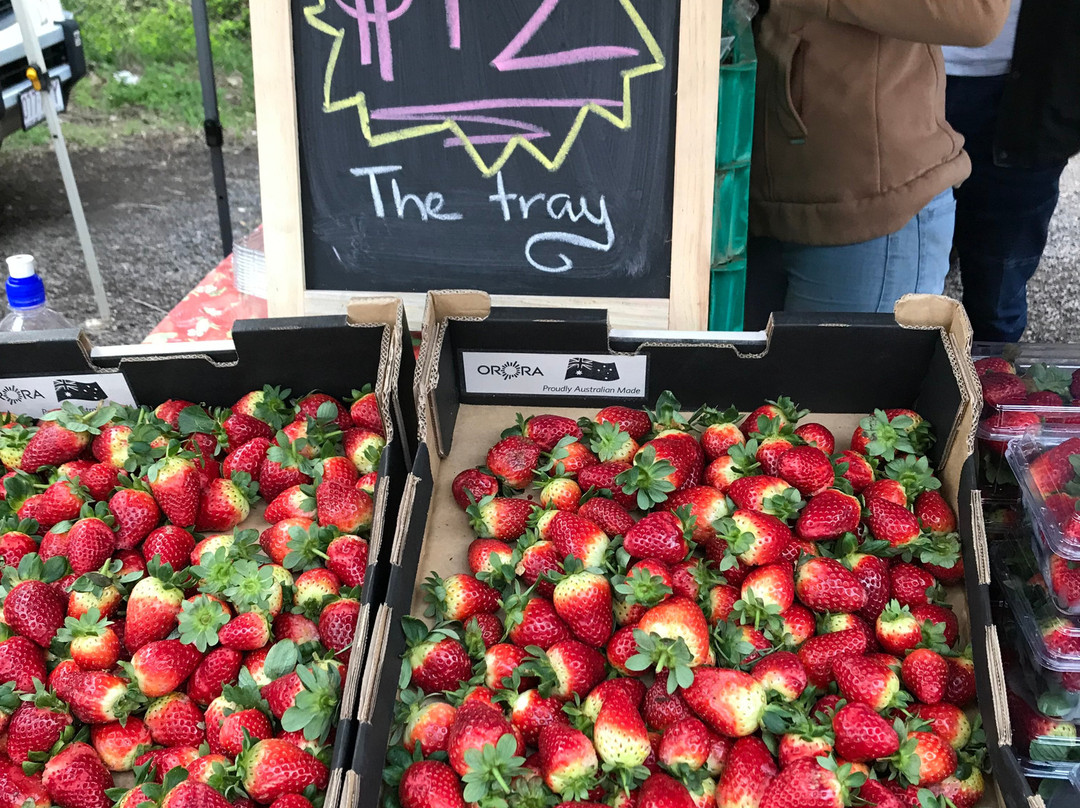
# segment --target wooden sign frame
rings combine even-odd
[[[668,298],[623,298],[492,295],[492,305],[593,307],[608,309],[612,327],[687,330],[705,330],[708,326],[721,30],[721,3],[717,0],[669,0],[681,3],[677,78],[670,290]],[[255,0],[250,7],[264,240],[270,317],[339,313],[362,291],[311,291],[305,288],[303,228],[296,96],[290,0]],[[426,293],[401,293],[410,322],[422,322]]]

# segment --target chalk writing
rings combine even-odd
[[[334,77],[346,39],[346,30],[323,20],[328,0],[304,8],[305,19],[312,27],[334,40],[324,74],[324,111],[331,113],[354,108],[358,113],[362,135],[373,148],[441,133],[443,147],[463,149],[484,177],[495,177],[516,150],[526,152],[552,173],[563,165],[590,114],[624,131],[632,126],[631,88],[635,78],[666,69],[667,60],[632,0],[617,0],[618,7],[628,16],[647,53],[646,60],[621,71],[622,98],[562,97],[558,94],[524,98],[450,99],[440,103],[373,108],[364,90],[343,98],[333,98]],[[522,52],[548,21],[561,0],[544,0],[499,53],[491,55],[487,64],[474,66],[479,74],[485,67],[500,72],[556,69],[591,62],[639,59],[642,50],[627,46],[601,44],[522,56]],[[337,6],[356,21],[360,64],[371,65],[377,57],[381,82],[395,81],[391,23],[424,4],[402,0],[392,9],[382,0],[356,0],[335,0]],[[558,137],[549,128],[526,119],[527,110],[576,109],[566,134]],[[461,0],[444,0],[448,49],[462,52]],[[480,150],[492,146],[502,146],[491,157]],[[564,81],[553,81],[552,88],[565,91]],[[477,115],[477,111],[499,111],[497,115]]]

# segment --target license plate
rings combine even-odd
[[[20,94],[20,99],[23,129],[29,129],[44,120],[45,116],[41,92],[31,89]],[[58,112],[64,109],[61,84],[58,80],[50,83],[50,91],[55,108]]]

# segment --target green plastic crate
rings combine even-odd
[[[748,25],[737,28],[736,38],[726,63],[721,65],[716,150],[716,167],[720,169],[749,161],[752,147],[756,72],[756,54],[752,32]]]
[[[745,252],[747,239],[750,165],[743,165],[716,171],[713,206],[713,226],[711,260],[714,265],[724,263]]]
[[[744,323],[744,308],[746,273],[746,257],[742,255],[724,263],[714,265],[711,270],[709,330],[720,331],[742,331]]]

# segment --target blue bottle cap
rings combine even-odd
[[[44,304],[46,300],[45,290],[42,280],[36,273],[36,266],[33,257],[28,255],[16,255],[9,257],[6,261],[9,273],[5,288],[9,307],[13,309],[33,308]]]

